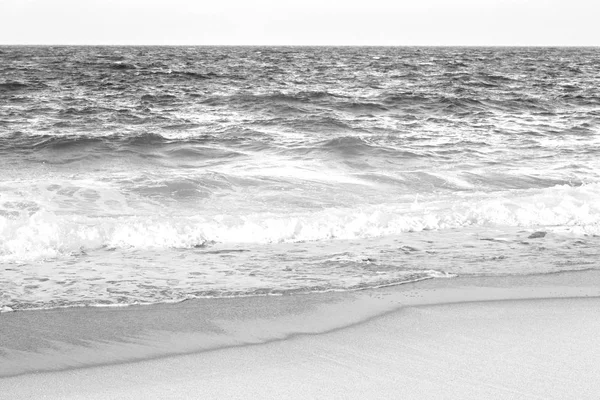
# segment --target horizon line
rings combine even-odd
[[[388,44],[124,44],[112,43],[108,44],[98,43],[87,44],[59,43],[0,43],[0,46],[6,46],[10,47],[21,46],[28,46],[45,47],[58,46],[81,47],[89,46],[116,47],[439,47],[444,47],[448,48],[457,47],[484,48],[494,47],[501,48],[526,48],[530,47],[545,48],[591,48],[600,47],[600,44],[594,45],[559,44],[555,45],[549,44],[450,44],[398,44],[394,45]]]

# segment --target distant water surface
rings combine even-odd
[[[86,305],[120,305],[174,301],[203,296],[237,296],[355,289],[467,274],[529,274],[600,268],[600,48],[454,48],[150,47],[0,47],[0,310]]]

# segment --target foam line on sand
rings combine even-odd
[[[59,399],[236,398],[482,398],[597,399],[600,392],[600,341],[597,334],[600,330],[600,273],[591,271],[541,276],[434,280],[411,285],[352,293],[267,298],[194,301],[175,305],[121,309],[80,309],[2,314],[1,364],[5,378],[0,378],[0,392],[12,399],[41,398]]]

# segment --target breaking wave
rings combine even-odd
[[[157,210],[156,214],[103,216],[63,215],[38,208],[34,203],[5,203],[0,212],[0,260],[17,261],[58,257],[95,249],[134,248],[141,249],[202,247],[215,243],[276,243],[369,238],[429,230],[442,230],[472,226],[500,226],[553,229],[578,235],[600,234],[600,184],[588,184],[576,187],[565,185],[542,189],[531,189],[523,191],[507,191],[502,194],[469,196],[458,198],[447,197],[436,200],[430,199],[401,204],[368,205],[355,208],[330,208],[315,212],[293,212],[282,214],[263,212],[245,214],[187,215],[163,215]]]

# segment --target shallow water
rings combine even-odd
[[[228,296],[353,289],[465,274],[525,274],[599,268],[600,202],[600,76],[600,50],[593,48],[449,48],[71,47],[4,47],[0,55],[0,307],[20,308],[165,302],[201,296]]]

